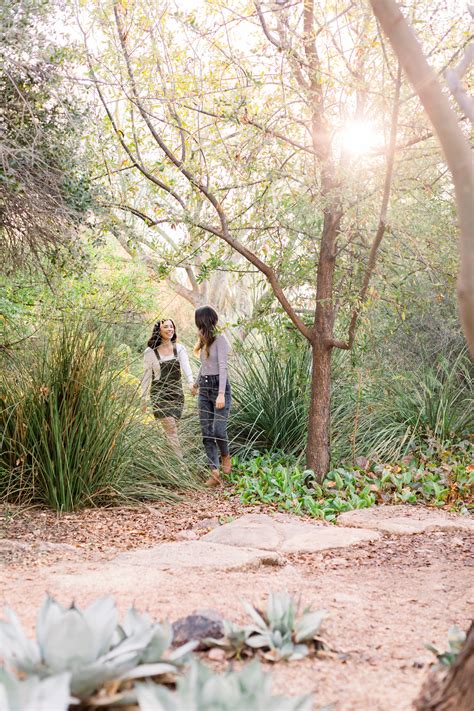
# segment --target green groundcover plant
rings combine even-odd
[[[246,461],[234,460],[233,470],[229,478],[243,503],[249,504],[261,502],[283,510],[333,521],[339,513],[359,508],[366,508],[376,504],[416,503],[452,509],[464,513],[474,509],[474,467],[472,463],[472,444],[467,441],[455,444],[449,449],[440,449],[436,444],[415,456],[408,458],[396,464],[390,464],[363,462],[365,468],[355,468],[348,470],[341,468],[332,470],[321,484],[312,482],[312,472],[308,471],[282,453],[255,454],[254,458]]]

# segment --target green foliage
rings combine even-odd
[[[288,698],[271,695],[271,678],[264,674],[257,663],[253,663],[236,672],[231,671],[223,674],[217,674],[198,662],[193,662],[186,676],[177,682],[177,691],[173,693],[162,687],[150,684],[137,684],[137,693],[140,709],[144,711],[208,711],[213,708],[223,711],[260,711],[264,709],[270,711],[311,711],[313,706],[311,697],[307,696]]]
[[[474,369],[468,353],[465,348],[453,358],[444,356],[431,363],[424,363],[411,372],[379,372],[375,374],[363,373],[360,385],[335,384],[333,392],[333,461],[347,460],[351,456],[361,455],[383,460],[400,458],[412,450],[417,449],[434,438],[443,446],[453,440],[467,438],[474,430]]]
[[[381,460],[398,459],[435,439],[443,446],[454,440],[462,440],[474,432],[474,368],[467,352],[464,348],[453,353],[449,352],[410,371],[364,370],[352,371],[349,363],[340,356],[334,358],[334,381],[332,391],[332,430],[331,445],[333,466],[364,456]],[[255,337],[239,351],[233,376],[234,411],[230,423],[234,444],[245,458],[249,451],[283,451],[288,456],[301,454],[306,446],[309,393],[311,378],[311,356],[308,345],[301,339],[294,342],[278,328],[264,334],[259,342]]]
[[[43,679],[33,676],[21,680],[4,669],[0,668],[0,708],[4,711],[52,711],[67,711],[72,700],[69,689],[70,685],[70,673],[60,674]]]
[[[249,338],[244,347],[239,351],[233,376],[233,399],[235,404],[229,425],[234,442],[244,451],[252,448],[261,450],[278,449],[294,454],[301,453],[305,449],[307,430],[307,414],[309,391],[311,379],[311,354],[308,346],[302,339],[293,343],[282,330],[278,329],[275,333],[264,333],[261,339]]]
[[[222,647],[228,651],[228,656],[250,655],[256,650],[267,660],[274,662],[282,660],[293,661],[302,659],[309,654],[325,647],[324,643],[318,634],[325,615],[324,611],[313,611],[308,607],[300,612],[299,606],[291,596],[286,593],[270,593],[265,610],[259,610],[248,602],[244,602],[244,606],[252,622],[242,628],[230,622],[225,622],[223,639],[206,639],[208,645]]]
[[[445,506],[465,512],[474,506],[473,496],[474,472],[472,465],[472,445],[468,442],[462,442],[448,450],[440,450],[436,447],[430,448],[416,458],[395,464],[375,464],[372,471],[354,469],[350,471],[340,468],[330,471],[322,484],[311,483],[312,472],[303,469],[280,453],[258,455],[247,461],[235,461],[230,479],[244,504],[263,502],[283,510],[333,521],[339,513],[359,508],[366,508],[378,503],[419,503],[437,506]]]
[[[73,60],[74,53],[54,42],[54,30],[49,15],[50,3],[43,0],[31,0],[24,2],[5,0],[0,8],[0,126],[4,159],[0,166],[0,224],[2,265],[37,260],[41,254],[57,252],[59,246],[70,246],[73,226],[81,222],[94,201],[88,169],[88,155],[81,140],[85,111],[67,85],[64,77]],[[55,7],[56,12],[64,12],[64,8]]]
[[[448,650],[441,652],[432,645],[425,645],[437,658],[439,664],[446,666],[451,666],[455,661],[463,646],[466,639],[466,633],[457,626],[452,626],[448,632]]]
[[[56,509],[68,511],[85,506],[113,503],[119,499],[173,497],[172,490],[192,485],[194,476],[175,461],[166,442],[157,431],[155,423],[142,422],[137,394],[139,383],[126,384],[114,358],[114,353],[104,336],[96,332],[88,332],[83,325],[72,321],[37,348],[22,352],[5,361],[5,378],[0,390],[1,455],[0,460],[0,496],[12,501],[41,503]]]
[[[128,610],[123,625],[119,625],[116,606],[111,597],[99,599],[83,611],[73,605],[66,610],[48,595],[39,613],[36,631],[36,642],[27,638],[14,612],[7,608],[5,620],[0,620],[0,640],[3,659],[8,671],[27,678],[57,678],[60,674],[63,683],[75,697],[85,700],[111,680],[124,684],[130,680],[176,673],[188,654],[197,645],[190,643],[171,651],[172,633],[171,624],[153,623],[147,615],[142,616],[133,608]]]

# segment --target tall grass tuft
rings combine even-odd
[[[399,459],[409,451],[418,448],[433,439],[441,444],[466,438],[474,432],[474,368],[468,354],[465,350],[438,358],[437,362],[423,363],[415,370],[398,372],[354,370],[348,360],[334,354],[332,397],[332,434],[331,439],[332,467],[353,462],[359,456],[382,459],[386,461]],[[289,456],[299,456],[305,451],[311,372],[311,355],[308,346],[302,342],[293,343],[279,333],[268,333],[260,339],[248,340],[238,354],[232,377],[235,406],[230,425],[235,447],[244,458],[250,449],[271,452],[280,451]]]
[[[453,357],[442,357],[436,362],[423,364],[413,372],[364,374],[357,385],[342,384],[339,390],[335,387],[333,401],[333,449],[339,460],[346,460],[358,455],[387,460],[394,460],[421,446],[432,438],[442,445],[469,437],[474,431],[474,368],[466,350]]]
[[[232,377],[234,407],[229,426],[234,442],[241,449],[282,450],[289,454],[299,455],[305,448],[307,432],[307,416],[311,377],[311,354],[306,342],[290,343],[287,336],[278,334],[265,334],[259,339],[252,337],[247,339],[245,346],[238,352]]]
[[[193,485],[193,476],[174,460],[163,436],[158,433],[156,425],[144,423],[139,412],[139,400],[133,387],[124,385],[106,338],[96,332],[87,332],[82,324],[65,325],[39,348],[18,354],[9,360],[5,369],[6,377],[0,389],[0,496],[11,501],[40,503],[61,511],[69,511],[86,506],[110,504],[120,499],[173,497],[173,490]]]

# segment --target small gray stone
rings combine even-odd
[[[200,614],[193,614],[176,620],[172,625],[173,631],[173,646],[178,647],[190,641],[201,641],[209,637],[219,639],[224,636],[222,619],[216,619],[214,614],[210,617]],[[202,649],[206,646],[201,644],[196,649]]]

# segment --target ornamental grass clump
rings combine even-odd
[[[243,453],[252,449],[263,450],[279,449],[288,453],[299,454],[304,451],[307,433],[309,394],[311,379],[311,352],[305,343],[288,343],[288,338],[281,334],[264,334],[260,342],[254,338],[249,338],[245,348],[240,349],[235,360],[234,371],[232,379],[234,407],[229,422],[229,427],[235,446]]]
[[[207,711],[214,709],[221,711],[280,711],[311,711],[313,704],[311,696],[288,698],[271,695],[271,677],[263,673],[258,663],[253,662],[239,671],[231,671],[221,674],[216,673],[197,661],[193,661],[185,677],[178,679],[176,692],[172,692],[163,687],[149,683],[137,685],[137,696],[141,711]]]
[[[82,324],[71,322],[49,337],[39,346],[11,355],[4,363],[4,379],[0,389],[0,497],[15,503],[38,503],[62,511],[71,511],[85,506],[108,505],[128,498],[174,498],[173,490],[194,485],[194,475],[178,463],[154,423],[149,424],[141,421],[139,395],[124,386],[112,346],[104,334],[87,330]]]

